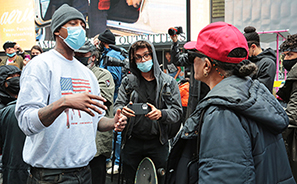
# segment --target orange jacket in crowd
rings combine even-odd
[[[188,103],[189,93],[189,82],[186,82],[180,85],[179,86],[180,93],[181,97],[182,105],[183,107],[187,107]]]

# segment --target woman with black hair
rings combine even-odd
[[[252,75],[252,79],[256,79],[258,80],[266,86],[269,90],[271,93],[273,90],[273,85],[275,77],[276,71],[276,56],[274,51],[270,48],[269,48],[265,50],[261,48],[260,43],[260,39],[259,35],[256,31],[256,28],[252,27],[253,26],[249,26],[244,28],[244,35],[247,41],[249,49],[249,60],[256,64],[259,70]]]

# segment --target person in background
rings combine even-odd
[[[29,173],[28,174],[29,165],[25,163],[22,157],[22,152],[25,140],[25,135],[20,129],[16,118],[14,113],[15,111],[16,101],[20,87],[19,86],[19,80],[21,72],[20,69],[15,66],[5,65],[0,67],[0,88],[5,90],[14,100],[10,102],[4,107],[0,110],[0,149],[2,153],[3,184],[19,184],[26,183]]]
[[[181,71],[181,67],[177,66],[177,68],[171,61],[171,57],[170,52],[165,52],[165,56],[166,60],[164,72],[168,74],[174,78],[174,79],[178,79],[177,78],[179,79],[179,77]]]
[[[248,44],[242,33],[233,25],[223,22],[216,22],[208,25],[201,30],[197,38],[197,42],[189,42],[184,45],[184,49],[191,50],[195,72],[195,79],[202,81],[209,86],[210,91],[197,107],[194,112],[186,121],[178,136],[170,154],[167,176],[167,183],[183,184],[188,183],[256,183],[260,184],[283,183],[295,184],[290,167],[284,143],[282,137],[282,133],[288,125],[289,121],[285,111],[276,99],[264,85],[257,80],[253,80],[249,77],[257,69],[256,65],[248,60]]]
[[[260,39],[259,35],[256,31],[256,28],[252,27],[253,26],[249,26],[244,28],[244,35],[247,41],[249,49],[249,57],[248,59],[257,65],[258,69],[258,70],[252,77],[252,79],[257,79],[267,87],[272,94],[273,90],[273,84],[275,79],[276,69],[276,56],[274,51],[270,48],[269,48],[265,50],[261,48],[260,43]]]
[[[3,48],[5,52],[6,56],[0,63],[0,66],[5,65],[9,65],[11,63],[16,63],[21,70],[22,70],[23,66],[23,61],[25,57],[26,54],[20,46],[20,45],[15,42],[11,41],[7,41],[3,44]]]
[[[105,64],[104,61],[106,57],[112,57],[121,60],[126,59],[119,52],[109,47],[109,44],[115,45],[115,37],[113,33],[108,29],[105,30],[105,31],[99,34],[98,39],[98,43],[95,44],[99,46],[98,47],[99,51],[102,53],[101,56],[99,63],[99,67],[102,68],[107,69],[112,75],[114,80],[115,86],[114,97],[114,101],[115,101],[118,95],[118,91],[121,84],[123,72],[122,74],[122,67],[118,66],[108,66],[108,64]],[[119,131],[116,135],[115,159],[115,162],[113,168],[109,168],[107,172],[109,174],[111,174],[113,169],[113,174],[117,174],[118,172],[119,164],[120,160],[121,140],[121,134]],[[107,166],[112,166],[112,165],[109,158],[107,161]]]
[[[26,55],[24,60],[23,61],[23,65],[26,66],[30,60],[34,58],[36,56],[42,53],[43,53],[43,52],[42,48],[38,45],[34,45],[31,49],[30,51],[30,55]]]
[[[178,82],[181,98],[182,105],[183,109],[183,113],[182,117],[181,122],[184,124],[186,116],[187,109],[189,96],[189,79],[185,78],[187,79],[183,79]]]
[[[0,88],[0,109],[1,109],[8,105],[7,104],[16,100],[15,95],[16,94],[19,92],[19,80],[15,80],[18,78],[14,78],[10,80],[7,80],[7,76],[8,77],[11,75],[17,74],[20,76],[21,71],[19,69],[17,66],[18,65],[8,64],[10,65],[6,65],[0,66],[1,68],[0,83],[1,81]]]
[[[189,96],[187,110],[186,115],[186,119],[193,113],[196,107],[199,103],[199,101],[203,99],[209,91],[209,87],[204,83],[195,79],[194,77],[195,73],[193,65],[193,63],[189,61],[193,60],[192,59],[188,53],[180,53],[179,45],[178,40],[178,35],[172,35],[171,38],[173,42],[171,48],[171,57],[172,63],[173,63],[177,66],[183,66],[190,69],[190,75]]]
[[[34,45],[34,47],[33,45],[30,51],[30,56],[32,60],[35,56],[36,56],[42,53],[43,53],[43,52],[42,48],[38,45]]]
[[[113,98],[115,86],[112,76],[108,70],[100,68],[95,65],[95,61],[98,59],[99,55],[98,51],[94,45],[90,41],[86,41],[84,45],[80,49],[75,51],[75,58],[91,70],[94,74],[96,76],[102,97],[108,100],[104,104],[107,108],[105,117],[113,118]],[[90,161],[90,165],[92,173],[92,184],[105,184],[106,178],[106,159],[110,157],[112,148],[112,136],[113,134],[111,129],[110,131],[102,132],[97,131],[96,136],[96,144],[97,152],[94,158]]]
[[[288,35],[287,39],[280,45],[280,51],[284,56],[283,64],[284,68],[288,71],[288,74],[284,85],[278,90],[277,94],[283,102],[288,103],[285,109],[287,114],[289,118],[289,126],[287,130],[283,134],[287,148],[287,152],[288,154],[291,167],[296,183],[297,181],[297,163],[295,159],[296,155],[295,151],[296,147],[297,120],[297,63],[297,34],[292,35]]]
[[[30,174],[26,183],[57,183],[88,184],[92,183],[91,172],[89,164],[97,152],[95,143],[97,130],[102,131],[110,131],[108,130],[122,131],[125,126],[127,118],[121,114],[120,110],[116,112],[114,118],[110,118],[104,117],[106,108],[103,104],[106,100],[101,95],[97,79],[91,70],[86,67],[74,57],[74,51],[84,45],[86,36],[86,22],[83,15],[76,9],[64,3],[60,8],[55,11],[53,15],[50,27],[54,38],[56,42],[55,48],[42,54],[32,59],[25,69],[22,73],[20,83],[20,89],[15,112],[19,126],[26,136],[23,152],[23,157],[25,162],[30,165]]]
[[[163,72],[160,68],[157,58],[155,49],[152,43],[147,40],[142,40],[134,42],[129,50],[129,61],[131,73],[124,78],[120,87],[119,94],[114,106],[114,113],[121,108],[121,113],[129,118],[129,122],[127,127],[122,134],[122,143],[123,147],[122,152],[123,168],[124,176],[127,184],[134,183],[134,180],[137,168],[143,158],[148,157],[152,159],[157,169],[166,167],[169,150],[169,145],[168,141],[169,133],[169,126],[178,123],[182,115],[182,108],[180,94],[176,80]],[[136,103],[143,103],[151,110],[146,114],[137,115],[131,108],[127,106]],[[158,183],[163,184],[165,180],[165,176],[160,176],[158,179]]]
[[[118,93],[118,89],[121,83],[122,77],[122,67],[118,66],[109,66],[104,63],[105,56],[106,57],[112,57],[121,60],[125,59],[124,56],[121,55],[120,52],[116,51],[108,46],[110,44],[114,45],[115,43],[115,37],[113,33],[109,30],[108,29],[103,32],[99,34],[98,39],[99,40],[98,45],[99,50],[102,54],[99,63],[99,67],[107,69],[112,75],[115,83],[115,87],[114,100],[115,101],[117,97]]]

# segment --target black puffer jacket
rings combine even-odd
[[[271,93],[273,89],[274,78],[275,80],[276,68],[276,56],[274,51],[270,48],[265,50],[264,50],[259,54],[257,56],[249,57],[249,61],[250,60],[257,65],[258,69],[257,73],[251,77],[254,79],[256,79],[258,80],[262,83],[268,88]]]
[[[6,92],[4,84],[6,79],[9,75],[17,73],[21,73],[20,69],[15,66],[9,65],[2,65],[4,66],[0,66],[0,109],[4,107],[10,102],[14,100],[16,100],[17,99],[11,96]]]

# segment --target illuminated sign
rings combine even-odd
[[[7,41],[13,41],[18,43],[22,48],[26,50],[30,50],[33,45],[35,45],[35,38],[34,9],[34,0],[27,0],[25,4],[19,0],[12,0],[8,1],[4,0],[0,0],[1,7],[0,10],[0,39],[1,51],[2,49],[2,45]]]

